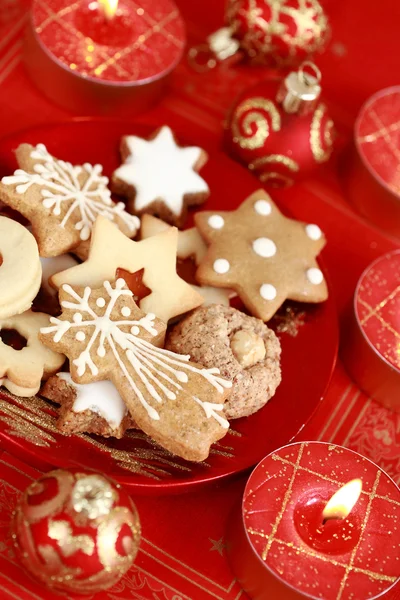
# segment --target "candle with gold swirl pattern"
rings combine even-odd
[[[258,176],[261,181],[274,187],[285,187],[308,175],[321,164],[329,160],[332,153],[334,140],[334,125],[326,105],[319,97],[319,81],[312,75],[305,75],[303,70],[299,68],[299,72],[290,73],[283,83],[271,82],[262,82],[249,89],[240,96],[231,110],[226,126],[226,145],[229,152]],[[290,90],[294,84],[293,94]],[[312,86],[303,82],[311,82]],[[313,93],[308,92],[312,87]]]
[[[74,470],[57,470],[46,474],[29,486],[20,499],[13,517],[13,537],[22,565],[34,576],[48,586],[70,593],[93,594],[113,586],[130,568],[137,554],[141,532],[139,517],[134,505],[125,491],[117,484],[97,473]]]

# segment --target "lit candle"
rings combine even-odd
[[[236,577],[250,597],[257,600],[298,600],[302,598],[330,600],[370,600],[382,596],[398,581],[400,574],[400,490],[392,480],[375,464],[353,451],[334,445],[316,442],[295,443],[280,449],[266,457],[256,468],[250,477],[245,489],[240,517],[233,520],[229,532],[229,559]]]
[[[25,48],[25,62],[33,81],[51,100],[75,112],[94,114],[119,110],[131,114],[146,108],[159,97],[165,86],[167,76],[180,60],[184,48],[185,38],[184,24],[173,0],[88,0],[33,0],[30,26],[27,33]]]

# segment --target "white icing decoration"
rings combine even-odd
[[[96,300],[96,305],[101,308],[105,306],[106,302],[104,298],[100,297]]]
[[[55,343],[59,342],[66,332],[75,327],[89,327],[90,337],[85,348],[73,363],[77,368],[77,373],[80,378],[89,369],[94,377],[100,372],[95,362],[97,356],[104,356],[106,352],[105,347],[106,342],[138,400],[146,410],[150,418],[157,420],[161,417],[154,407],[150,405],[146,397],[161,404],[164,399],[175,400],[180,390],[189,393],[179,383],[188,383],[190,372],[201,376],[220,393],[232,386],[231,382],[219,377],[219,368],[199,368],[189,363],[190,357],[159,348],[137,336],[142,328],[153,336],[158,335],[154,325],[155,314],[149,313],[138,320],[112,320],[111,315],[116,302],[122,297],[131,295],[129,290],[125,288],[125,281],[120,278],[115,282],[115,288],[106,280],[103,285],[109,299],[104,315],[100,316],[88,304],[92,291],[90,287],[85,288],[82,297],[69,285],[65,284],[61,287],[74,301],[62,300],[61,307],[78,311],[84,315],[81,323],[51,317],[50,321],[53,325],[40,329],[43,334],[54,334],[53,339]],[[193,400],[201,406],[208,418],[214,418],[223,428],[228,428],[230,423],[219,412],[223,411],[223,404],[204,402],[192,395]],[[147,391],[145,396],[136,384],[130,371],[131,367]],[[130,325],[130,332],[122,331],[119,327]],[[92,358],[91,352],[97,344],[97,350]],[[165,381],[173,390],[166,386]]]
[[[214,262],[213,267],[214,271],[219,274],[224,274],[228,272],[230,268],[230,264],[228,260],[226,259],[218,259]]]
[[[58,373],[57,376],[65,381],[76,389],[76,398],[73,405],[73,411],[78,413],[89,410],[97,414],[106,420],[112,429],[117,429],[128,412],[126,406],[115,387],[110,381],[103,381],[86,384],[78,384],[73,381],[69,373]]]
[[[309,238],[315,241],[319,240],[322,236],[322,232],[318,225],[314,224],[307,224],[305,228],[306,233]]]
[[[256,201],[254,205],[254,209],[259,215],[266,216],[270,215],[272,210],[271,203],[266,200],[261,199],[257,201]]]
[[[322,283],[324,279],[324,278],[323,274],[321,270],[317,268],[309,268],[306,274],[308,279],[310,283],[314,285],[318,285]]]
[[[86,336],[84,332],[82,331],[78,331],[80,332],[77,332],[75,337],[77,341],[81,341],[81,342],[85,340],[86,338]]]
[[[269,258],[275,255],[277,250],[275,243],[269,238],[261,237],[263,238],[258,238],[253,242],[252,246],[255,253],[264,258]]]
[[[163,126],[156,137],[151,140],[146,140],[136,136],[129,136],[125,138],[129,151],[129,155],[125,163],[114,172],[114,177],[121,180],[127,184],[135,187],[136,192],[135,201],[135,210],[140,211],[156,200],[162,200],[175,215],[179,216],[182,212],[185,195],[208,192],[208,187],[206,183],[194,169],[194,168],[202,153],[201,147],[188,147],[182,148],[176,145],[170,127]]]
[[[139,219],[127,213],[123,202],[113,204],[110,191],[107,187],[108,178],[102,175],[102,166],[86,163],[82,166],[74,166],[70,163],[57,159],[50,155],[43,144],[38,144],[31,153],[30,157],[38,162],[34,166],[34,173],[29,173],[21,169],[17,169],[12,176],[3,177],[2,181],[3,185],[16,185],[15,190],[17,194],[23,194],[33,185],[41,186],[42,204],[51,211],[54,216],[60,216],[64,210],[64,215],[60,221],[60,227],[65,227],[73,213],[79,211],[80,219],[75,225],[75,229],[80,231],[80,240],[85,241],[90,238],[92,226],[99,214],[114,222],[116,216],[120,217],[133,235],[140,225]],[[82,186],[79,180],[82,173],[86,174],[85,181]]]
[[[42,266],[42,285],[46,290],[49,293],[53,296],[57,296],[58,291],[50,286],[49,281],[50,277],[60,272],[76,266],[79,263],[72,256],[68,254],[48,258],[40,257],[40,261]]]
[[[271,284],[262,284],[260,288],[260,293],[261,297],[265,300],[271,301],[275,299],[277,295],[277,291],[275,287]]]
[[[129,317],[131,313],[131,311],[129,307],[124,307],[126,306],[122,307],[121,312],[122,316],[127,317]]]
[[[224,226],[225,222],[223,217],[219,215],[211,215],[208,220],[208,224],[211,228],[216,229],[220,229]]]

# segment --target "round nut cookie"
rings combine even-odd
[[[207,368],[218,367],[222,376],[231,380],[233,384],[231,393],[225,405],[225,415],[229,420],[251,415],[263,407],[274,394],[281,380],[280,358],[281,350],[280,343],[274,332],[267,327],[261,320],[247,315],[233,308],[220,305],[212,305],[198,308],[174,327],[168,335],[166,348],[180,354],[189,354],[192,360]]]

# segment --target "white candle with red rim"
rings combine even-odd
[[[302,598],[330,600],[363,600],[381,597],[396,584],[400,575],[400,489],[378,466],[355,452],[336,445],[317,442],[293,443],[276,451],[261,461],[248,480],[244,493],[240,516],[232,521],[229,531],[229,559],[236,577],[250,597],[257,600],[298,600]]]
[[[146,108],[158,98],[165,85],[166,77],[180,60],[185,44],[185,28],[179,12],[173,0],[66,0],[32,0],[31,19],[26,38],[25,61],[29,72],[34,82],[51,100],[73,111],[93,114],[113,111],[134,113]]]

